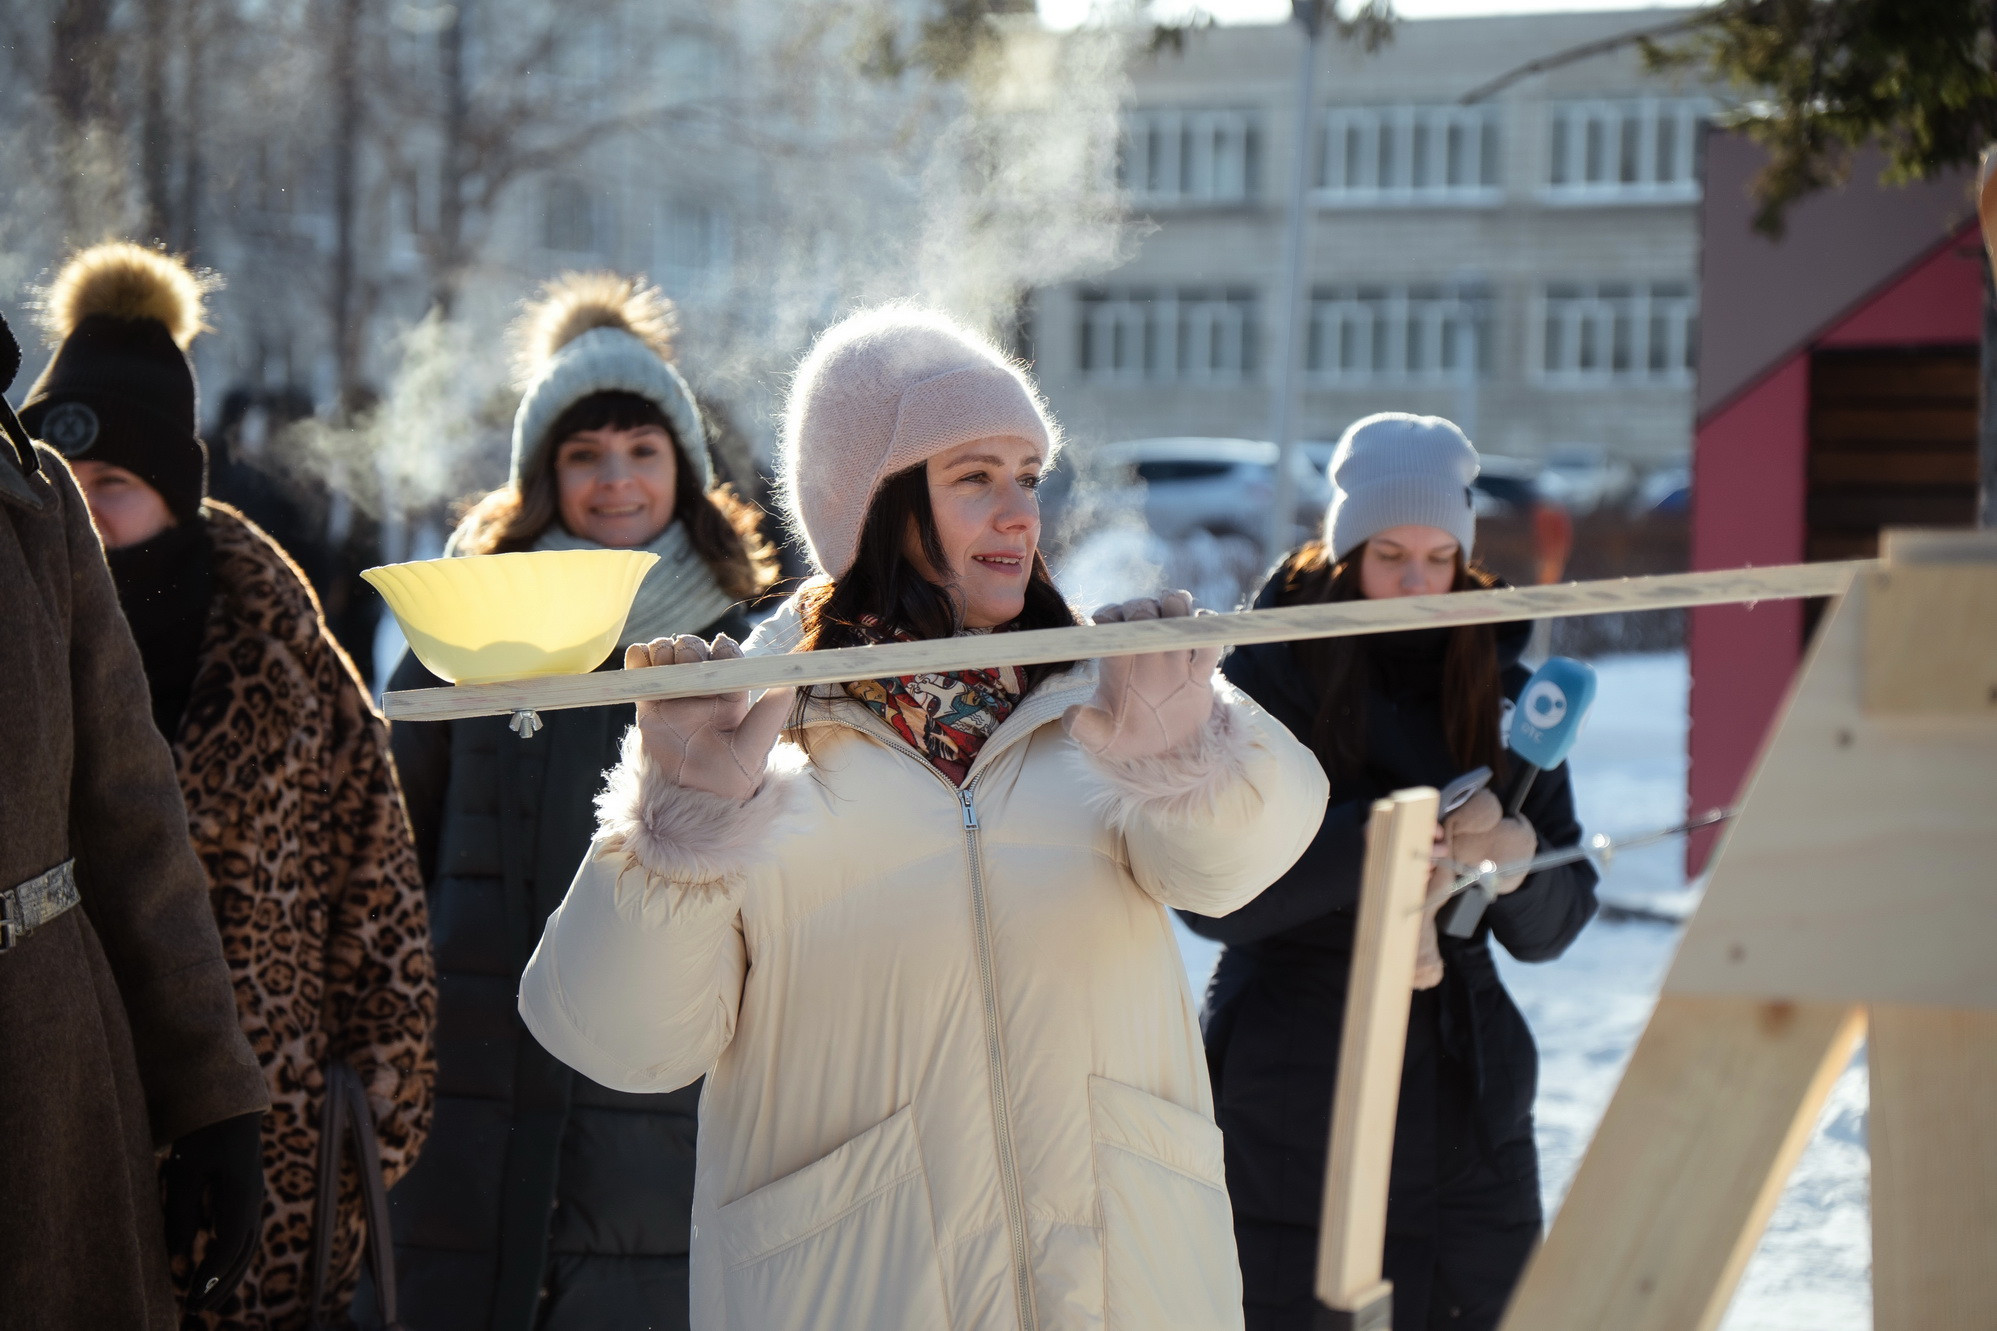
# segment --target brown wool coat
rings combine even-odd
[[[154,1151],[197,1128],[266,1107],[269,1095],[241,1031],[200,865],[190,849],[167,746],[152,725],[146,679],[81,496],[59,456],[39,449],[39,475],[25,476],[11,446],[0,438],[0,781],[0,888],[10,887],[74,856],[82,904],[0,956],[0,1283],[0,1321],[12,1331],[63,1331],[84,1327],[169,1329],[179,1321],[166,1267]]]
[[[273,1106],[263,1128],[267,1188],[262,1249],[236,1296],[204,1324],[224,1328],[291,1328],[305,1325],[325,1062],[343,1055],[358,1071],[374,1108],[386,1187],[408,1170],[428,1130],[432,1099],[435,987],[423,886],[384,723],[349,660],[327,631],[317,601],[300,571],[269,537],[230,506],[211,501],[202,511],[212,543],[215,593],[189,702],[172,746],[197,852],[206,868],[243,1025],[267,1077]],[[349,1165],[339,1213],[330,1304],[344,1311],[352,1297],[361,1264],[362,1200]]]

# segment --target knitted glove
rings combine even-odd
[[[1443,979],[1444,963],[1440,952],[1437,919],[1440,910],[1447,901],[1455,876],[1446,865],[1436,865],[1432,870],[1428,884],[1421,919],[1417,958],[1412,987],[1418,991],[1435,987]],[[1439,828],[1437,850],[1443,848]]]
[[[203,1257],[191,1278],[183,1307],[191,1313],[215,1309],[233,1293],[257,1253],[264,1193],[260,1111],[224,1119],[196,1130],[176,1140],[161,1170],[162,1200],[168,1253],[184,1263],[191,1262],[196,1235],[205,1228],[212,1234]]]
[[[737,801],[748,801],[762,785],[770,753],[786,719],[795,689],[771,689],[751,708],[746,692],[638,702],[637,722],[646,754],[657,774],[670,784]],[[742,657],[741,648],[725,633],[710,645],[694,635],[682,635],[626,647],[625,669]]]
[[[1221,651],[1217,647],[1102,658],[1098,688],[1090,703],[1069,708],[1063,720],[1070,735],[1092,756],[1108,759],[1143,759],[1171,751],[1190,741],[1211,719],[1215,706],[1212,678]],[[1159,599],[1141,598],[1101,608],[1092,617],[1096,624],[1187,616],[1196,613],[1190,593],[1176,590]]]
[[[1487,790],[1481,791],[1443,822],[1449,857],[1461,864],[1474,865],[1487,861],[1508,865],[1531,858],[1537,850],[1537,835],[1529,823],[1521,816],[1504,817],[1499,800]],[[1486,884],[1493,895],[1504,895],[1516,889],[1527,875],[1520,870],[1499,877]]]

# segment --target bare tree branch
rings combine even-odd
[[[1465,93],[1459,100],[1460,105],[1470,105],[1485,100],[1517,82],[1533,75],[1627,47],[1681,34],[1712,23],[1716,16],[1711,12],[1702,12],[1665,23],[1586,43],[1524,63]]]

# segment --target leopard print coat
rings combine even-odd
[[[294,1328],[306,1325],[325,1062],[342,1055],[357,1069],[374,1109],[386,1185],[408,1170],[428,1131],[433,1085],[434,976],[423,887],[384,722],[372,708],[356,670],[325,628],[319,605],[301,572],[267,535],[230,506],[210,500],[202,512],[212,539],[215,592],[190,699],[172,746],[195,847],[207,871],[242,1025],[266,1075],[273,1106],[263,1125],[267,1197],[260,1252],[236,1296],[217,1314],[188,1318],[189,1328]],[[351,1303],[360,1268],[364,1212],[351,1158],[344,1163],[328,1308],[337,1321]]]

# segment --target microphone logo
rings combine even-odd
[[[1520,705],[1526,722],[1534,728],[1542,731],[1556,726],[1564,719],[1568,709],[1568,697],[1558,684],[1549,679],[1541,679],[1533,682],[1521,698]]]

